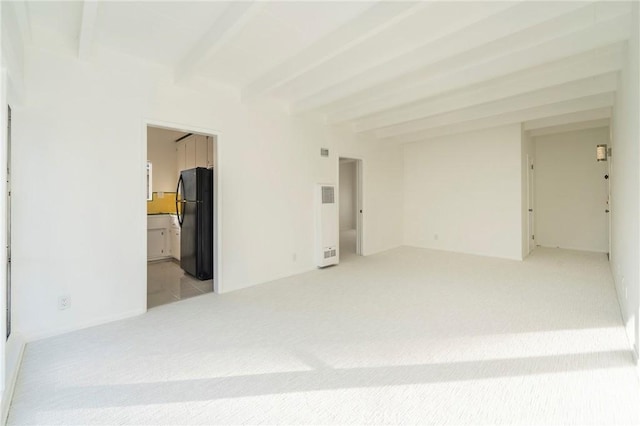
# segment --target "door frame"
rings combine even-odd
[[[147,271],[146,266],[147,259],[146,236],[147,223],[146,192],[147,135],[147,127],[150,126],[170,130],[207,135],[214,138],[214,155],[215,163],[213,176],[214,180],[214,205],[213,210],[216,218],[213,228],[213,240],[214,244],[213,253],[214,260],[213,289],[214,293],[222,293],[224,288],[224,279],[222,263],[223,231],[223,217],[221,209],[223,194],[221,180],[221,165],[219,153],[219,147],[222,137],[221,131],[214,129],[180,123],[148,119],[142,119],[141,156],[140,179],[141,185],[141,197],[144,201],[140,223],[143,230],[143,247],[145,267],[144,271],[145,304],[144,309],[146,310]]]
[[[8,413],[8,402],[10,399],[5,397],[6,392],[5,385],[9,388],[9,392],[13,392],[13,385],[19,367],[16,364],[13,369],[7,362],[17,354],[19,360],[23,349],[23,345],[12,345],[11,342],[17,340],[13,337],[16,333],[12,333],[7,339],[0,339],[0,390],[4,391],[0,410],[2,421],[6,421],[5,413]],[[8,73],[5,67],[0,69],[0,126],[2,134],[0,136],[0,156],[7,154],[7,135],[5,131],[8,127],[8,110],[9,106],[8,85]],[[7,211],[6,207],[0,210],[0,221],[2,225],[0,232],[0,245],[4,254],[5,261],[8,254],[6,250],[7,238]],[[0,328],[5,337],[7,333],[6,314],[7,304],[6,291],[0,292],[0,308],[3,314],[0,318]],[[0,171],[0,193],[7,194],[7,187],[6,182],[7,178],[6,169]],[[5,278],[5,286],[8,272],[6,261],[0,262],[0,274]],[[10,377],[12,382],[8,383],[7,377]]]
[[[610,260],[612,251],[612,215],[611,211],[612,207],[612,201],[611,180],[615,166],[613,156],[607,155],[606,167],[606,173],[609,177],[606,181],[606,192],[607,196],[605,208],[607,211],[607,221],[608,243],[607,259]],[[609,141],[607,147],[607,151],[613,146],[613,123],[610,122],[609,127]]]
[[[5,199],[6,203],[5,210],[5,223],[6,235],[5,239],[6,253],[5,290],[5,307],[6,305],[5,331],[6,339],[9,339],[12,329],[12,275],[11,252],[11,231],[12,217],[11,210],[12,206],[11,191],[11,169],[12,165],[11,160],[12,126],[11,122],[12,110],[10,105],[6,105],[6,129],[7,129],[5,146],[6,160]]]
[[[529,254],[536,246],[534,237],[535,233],[535,172],[534,159],[531,155],[527,154],[527,227],[528,249]]]
[[[340,177],[340,160],[354,160],[355,165],[356,183],[356,252],[357,255],[361,256],[365,256],[364,243],[364,204],[364,178],[364,158],[358,156],[346,155],[338,155],[336,161],[336,170],[336,185],[338,193],[338,212],[340,207],[339,202],[340,199],[339,194],[340,189],[339,185]],[[337,225],[338,235],[340,232],[340,227]],[[338,255],[340,254],[339,243],[338,244]],[[338,236],[338,243],[339,241],[339,234]]]

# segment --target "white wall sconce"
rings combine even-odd
[[[605,144],[601,144],[596,146],[596,157],[598,162],[603,161],[607,161],[608,155],[607,145]]]

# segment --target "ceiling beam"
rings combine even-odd
[[[530,45],[533,40],[548,39],[552,34],[565,33],[593,23],[595,6],[576,2],[554,2],[543,8],[533,2],[525,2],[488,17],[450,34],[428,42],[410,50],[405,49],[384,61],[373,66],[355,68],[348,70],[347,78],[342,74],[322,85],[312,84],[307,96],[293,103],[292,111],[299,112],[320,108],[379,85],[402,77],[401,83],[413,73],[422,71],[431,66],[436,70],[425,70],[432,75],[433,71],[444,72],[449,70],[450,66],[438,68],[437,64],[443,62],[460,62],[459,57],[471,56],[474,61],[481,62],[492,56],[503,54],[522,44]],[[552,28],[546,23],[550,19],[553,23]],[[473,54],[483,47],[481,54]]]
[[[610,126],[610,118],[602,118],[602,119],[583,121],[576,122],[535,129],[531,130],[528,132],[531,137],[534,137],[573,131],[583,130]]]
[[[174,70],[174,77],[175,81],[183,81],[192,76],[199,65],[204,62],[219,50],[228,40],[239,32],[244,26],[256,13],[260,7],[260,2],[248,1],[240,1],[236,2],[230,2],[222,14],[218,17],[204,36],[199,40],[195,44],[180,60],[177,64]]]
[[[353,130],[357,133],[367,132],[377,129],[411,121],[430,116],[490,102],[531,92],[549,87],[558,86],[566,83],[616,71],[621,70],[624,47],[622,43],[614,46],[589,52],[552,63],[535,67],[504,77],[481,83],[469,89],[439,96],[432,99],[387,111],[363,118],[353,123]]]
[[[96,24],[98,12],[99,2],[96,0],[85,0],[83,3],[82,15],[79,35],[78,40],[78,57],[81,59],[85,59],[89,56],[95,35]]]
[[[562,114],[554,116],[529,120],[525,120],[523,124],[523,129],[526,131],[563,125],[573,123],[593,120],[608,119],[612,116],[611,107],[607,106],[604,107],[595,109]]]
[[[351,109],[338,116],[329,113],[328,120],[334,123],[352,120],[382,111],[390,109],[446,92],[504,76],[547,63],[627,40],[630,34],[631,16],[623,15],[582,30],[537,45],[476,64],[472,64],[446,73],[442,73],[433,78],[429,78],[419,83],[405,86],[401,89],[387,92],[380,89],[377,94],[364,99]]]
[[[504,76],[527,69],[623,41],[629,38],[631,21],[630,16],[625,15],[597,24],[592,27],[542,43],[532,47],[508,54],[483,62],[466,66],[458,69],[391,92],[380,91],[380,95],[374,95],[360,103],[349,112],[339,117],[328,115],[336,122],[348,121],[413,102],[439,94]]]
[[[273,89],[283,85],[301,75],[305,72],[330,60],[341,53],[365,42],[389,27],[396,25],[408,16],[414,14],[417,10],[425,7],[429,3],[397,2],[386,2],[382,1],[375,4],[353,20],[348,22],[302,51],[291,57],[259,77],[242,89],[242,98],[246,100],[262,95]]]
[[[528,93],[462,109],[384,128],[374,132],[378,138],[386,138],[466,121],[501,115],[513,111],[518,111],[583,98],[588,96],[614,92],[617,87],[617,73],[606,74],[581,80]]]
[[[433,128],[403,135],[387,138],[382,140],[395,143],[408,143],[420,141],[436,137],[452,134],[469,132],[482,129],[518,123],[561,115],[597,109],[604,108],[609,108],[613,105],[614,99],[613,93],[608,93],[562,102],[555,104],[515,111],[499,115],[462,122]]]

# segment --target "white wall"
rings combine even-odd
[[[632,34],[634,34],[628,45],[626,62],[619,77],[619,87],[613,111],[612,155],[610,159],[611,175],[611,212],[612,216],[611,239],[611,265],[623,317],[631,344],[635,346],[636,358],[638,354],[640,301],[639,280],[640,232],[638,224],[640,215],[640,144],[639,119],[640,114],[639,55],[640,44],[638,40],[638,21],[640,13],[638,3],[634,1],[633,6],[634,23]]]
[[[339,168],[339,209],[340,231],[356,229],[356,163],[353,161],[340,161]]]
[[[608,214],[604,211],[607,209],[608,183],[604,177],[608,172],[608,162],[596,162],[596,145],[607,144],[609,139],[609,127],[566,132],[534,138],[536,164],[535,169],[535,195],[536,243],[541,246],[608,253]]]
[[[21,36],[14,11],[15,4],[8,2],[0,2],[0,37],[1,41],[0,76],[0,164],[6,164],[7,156],[6,134],[7,122],[7,106],[11,105],[16,108],[23,100],[24,93],[23,84],[23,52]],[[1,407],[0,422],[6,421],[14,384],[16,379],[25,343],[25,340],[13,317],[12,332],[8,339],[0,338],[0,393]],[[0,210],[0,256],[3,260],[0,263],[0,274],[3,289],[6,273],[6,230],[4,226],[6,222],[6,208],[3,200]],[[0,167],[0,196],[4,200],[6,190],[6,171],[5,167]],[[5,292],[0,290],[0,312],[4,313],[7,302]],[[6,336],[6,325],[5,316],[3,313],[0,317],[0,332],[2,336]]]
[[[406,145],[404,149],[404,240],[407,245],[514,259],[522,259],[521,150],[521,125],[511,125],[474,132],[437,138],[424,142]]]
[[[0,27],[0,34],[2,53],[2,67],[7,70],[7,87],[13,94],[13,102],[21,101],[24,94],[23,80],[24,66],[24,53],[22,35],[19,26],[15,8],[18,7],[14,2],[4,2],[3,6],[2,19]]]
[[[147,158],[152,164],[152,177],[153,183],[152,188],[153,192],[175,192],[177,179],[177,166],[176,153],[175,132],[165,130],[153,127],[147,128]]]
[[[222,244],[220,266],[223,293],[315,268],[313,258],[313,189],[316,182],[336,182],[338,174],[336,157],[340,152],[364,159],[365,205],[371,208],[364,216],[364,255],[401,245],[401,201],[402,157],[400,149],[355,143],[348,134],[315,121],[293,118],[278,104],[241,105],[235,91],[198,85],[175,86],[171,71],[96,47],[90,64],[76,60],[73,49],[27,49],[26,80],[29,95],[26,105],[15,110],[15,241],[14,248],[17,315],[21,328],[30,339],[141,313],[146,309],[146,202],[144,196],[144,170],[146,151],[144,120],[178,123],[200,129],[213,129],[219,134],[217,155]],[[71,296],[71,307],[64,311],[57,310],[57,298],[65,293]],[[99,203],[96,194],[119,202],[110,204]],[[320,157],[320,147],[330,148],[330,158]],[[47,221],[41,218],[46,207]],[[85,135],[95,135],[89,143]]]

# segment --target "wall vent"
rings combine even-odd
[[[323,186],[322,189],[322,203],[325,204],[332,204],[335,202],[334,199],[334,187],[332,186]]]

